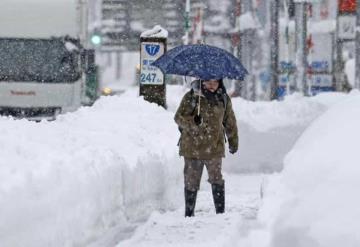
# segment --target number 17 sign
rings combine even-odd
[[[144,85],[160,85],[164,84],[164,76],[160,69],[157,68],[151,65],[154,61],[162,55],[163,55],[165,50],[164,47],[164,43],[160,42],[142,42],[141,45],[141,66],[140,83]]]

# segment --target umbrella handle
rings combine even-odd
[[[199,93],[198,98],[199,96],[198,105],[198,114],[196,115],[200,116],[200,109],[201,95],[201,87],[202,81],[200,78],[199,89]]]
[[[200,116],[200,107],[201,97],[199,94],[198,98],[199,96],[198,107],[198,114],[196,115]]]

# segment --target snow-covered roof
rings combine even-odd
[[[77,0],[1,0],[0,15],[0,37],[36,38],[46,38],[52,36],[58,37],[68,35],[74,37],[78,37],[77,10]]]
[[[168,31],[160,26],[161,25],[157,25],[152,28],[154,29],[148,30],[147,30],[141,33],[141,37],[152,37],[163,38],[167,38],[168,36]]]

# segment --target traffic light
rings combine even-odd
[[[92,45],[96,46],[100,46],[102,42],[102,36],[100,32],[96,30],[97,31],[94,31],[91,35],[90,40],[92,44]]]

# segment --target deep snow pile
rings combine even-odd
[[[283,167],[283,158],[291,149],[296,140],[310,123],[335,103],[344,99],[347,95],[338,93],[326,93],[311,98],[303,97],[299,95],[293,95],[286,97],[284,101],[260,102],[253,102],[244,100],[240,98],[233,99],[234,110],[238,121],[239,135],[239,156],[228,156],[226,162],[225,170],[231,172],[270,172],[281,171]]]
[[[118,235],[122,227],[130,227],[132,222],[144,219],[154,210],[178,208],[183,203],[182,190],[182,161],[178,156],[177,142],[179,137],[179,132],[173,120],[174,113],[183,95],[188,89],[178,86],[168,86],[167,91],[168,112],[154,104],[149,104],[137,95],[138,89],[132,89],[120,96],[102,98],[91,108],[83,108],[75,112],[60,116],[57,121],[37,123],[0,117],[0,220],[0,247],[35,246],[88,246],[110,232],[114,233],[113,241],[121,239]],[[333,103],[342,100],[345,96],[337,94],[329,94],[311,99],[294,96],[282,102],[249,102],[239,99],[232,100],[239,123],[240,149],[237,155],[228,155],[223,166],[227,172],[250,171],[260,172],[279,169],[282,157],[287,151],[300,133],[291,131],[295,129],[301,130]],[[100,243],[93,246],[106,246]]]
[[[147,103],[137,96],[134,90],[120,97],[101,98],[92,108],[83,108],[76,112],[60,116],[57,121],[36,123],[23,120],[15,120],[0,118],[0,206],[0,247],[33,246],[85,246],[112,228],[126,226],[127,220],[134,221],[147,216],[153,209],[171,208],[171,198],[166,195],[174,193],[181,177],[181,169],[180,160],[177,155],[177,126],[172,122],[173,114],[153,104]]]
[[[360,185],[359,148],[360,133],[359,129],[360,123],[360,95],[355,92],[344,101],[334,106],[311,125],[305,132],[285,159],[285,167],[282,173],[270,180],[263,208],[260,214],[260,221],[267,226],[268,232],[259,230],[253,231],[250,235],[248,246],[267,246],[280,247],[285,246],[308,247],[333,247],[344,246],[351,247],[360,246],[360,238],[358,234],[360,227],[360,200],[358,196],[358,189]],[[243,246],[244,242],[238,245]]]

